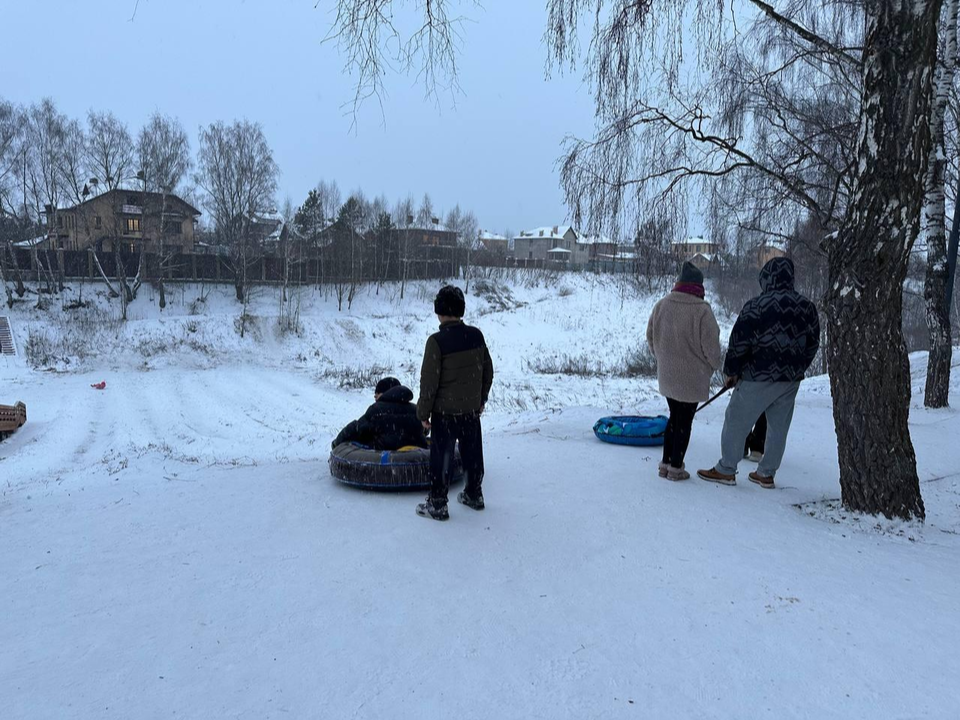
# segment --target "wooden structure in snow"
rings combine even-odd
[[[0,405],[0,441],[25,424],[27,419],[26,407],[24,403],[18,401],[15,405],[11,406],[7,405]]]

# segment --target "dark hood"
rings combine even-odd
[[[781,290],[794,290],[795,276],[795,268],[791,259],[784,257],[778,257],[767,262],[760,272],[759,277],[759,282],[762,292],[767,292]]]
[[[379,402],[398,403],[408,403],[412,401],[414,397],[413,392],[408,388],[402,385],[399,385],[392,388],[380,396]]]

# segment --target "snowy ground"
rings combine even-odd
[[[912,424],[928,513],[927,525],[853,520],[821,501],[839,496],[829,394],[823,380],[805,382],[778,490],[659,480],[654,452],[599,444],[589,430],[596,417],[618,410],[663,411],[649,380],[530,376],[523,356],[598,350],[617,357],[637,343],[652,298],[626,299],[615,285],[573,278],[569,297],[547,287],[513,289],[523,306],[503,312],[473,298],[500,370],[497,404],[486,419],[487,511],[478,514],[454,504],[449,524],[426,522],[412,513],[418,496],[357,493],[330,480],[325,460],[331,433],[365,407],[369,391],[340,389],[344,367],[384,365],[412,381],[422,342],[432,325],[420,299],[384,302],[365,295],[345,317],[317,298],[305,312],[303,337],[274,336],[264,300],[260,334],[241,342],[224,318],[226,299],[210,300],[204,315],[169,312],[162,322],[140,307],[142,319],[99,337],[97,354],[71,360],[72,373],[32,371],[19,359],[0,364],[3,399],[27,401],[30,423],[0,446],[0,608],[0,718],[11,718],[838,718],[956,718],[960,704],[960,475],[956,472],[960,414],[914,410]],[[723,408],[720,401],[699,416],[688,463],[704,467],[716,460]],[[18,337],[57,323],[21,309],[11,317]],[[167,348],[186,332],[204,342],[144,356],[137,341],[146,337]],[[102,393],[88,386],[106,379]]]

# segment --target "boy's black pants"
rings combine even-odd
[[[466,484],[465,491],[470,498],[480,497],[484,471],[481,422],[478,412],[459,415],[433,415],[432,422],[430,453],[430,460],[432,483],[430,498],[438,505],[446,504],[451,480],[456,469],[455,456],[455,444],[459,441],[461,457]]]
[[[751,451],[755,451],[762,455],[765,449],[765,443],[767,431],[767,422],[765,412],[758,419],[753,429],[747,437],[745,444],[744,456],[749,455]]]

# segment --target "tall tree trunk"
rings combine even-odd
[[[3,267],[3,263],[0,259],[0,282],[3,286],[6,295],[8,308],[13,308],[14,302],[12,289],[7,284],[7,279]]]
[[[97,255],[95,250],[91,248],[90,250],[96,266],[101,278],[108,288],[110,293],[110,297],[118,297],[119,293],[115,289],[107,276]]]
[[[909,362],[901,326],[902,292],[911,249],[919,231],[930,145],[930,116],[936,55],[940,1],[876,0],[867,6],[862,105],[858,144],[859,167],[847,213],[840,231],[827,242],[830,284],[827,295],[829,329],[828,364],[833,401],[843,504],[850,510],[902,518],[925,517],[908,423],[910,400]]]
[[[957,56],[958,0],[945,0],[943,8],[944,34],[943,54],[936,80],[936,89],[931,120],[931,150],[926,182],[926,205],[925,209],[927,258],[924,292],[926,322],[929,335],[929,351],[924,405],[931,408],[948,407],[952,351],[951,329],[946,298],[947,270],[945,194],[946,149],[945,145],[944,120],[955,73]]]
[[[11,260],[11,264],[16,277],[16,292],[18,297],[22,298],[26,292],[26,288],[23,282],[22,275],[17,256],[11,241],[8,240],[7,247]]]

